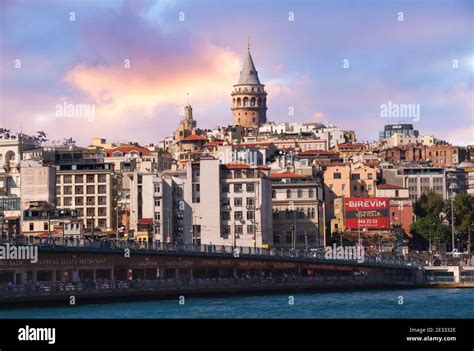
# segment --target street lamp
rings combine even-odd
[[[451,174],[449,176],[448,174],[448,179],[450,179],[450,186],[449,186],[451,190],[451,221],[452,241],[452,252],[454,252],[455,248],[455,237],[454,218],[454,192],[455,184],[454,182],[455,176]]]
[[[292,244],[293,250],[296,250],[296,216],[294,203],[293,201],[289,201],[289,209],[292,213],[294,218],[293,232],[292,239]]]

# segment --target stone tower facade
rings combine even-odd
[[[233,86],[232,97],[233,124],[245,127],[257,127],[266,122],[266,109],[267,111],[266,98],[267,94],[264,88],[264,85],[260,83],[257,70],[256,70],[249,48],[242,69],[238,83]]]
[[[195,133],[196,126],[196,122],[193,118],[192,108],[188,103],[184,108],[184,117],[180,122],[175,132],[175,141],[178,142],[187,137]]]

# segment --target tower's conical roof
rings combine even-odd
[[[258,73],[255,67],[252,57],[250,53],[250,49],[249,51],[248,49],[246,58],[243,65],[237,85],[256,84],[261,84],[258,77]]]

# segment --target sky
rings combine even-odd
[[[466,0],[324,0],[225,0],[156,0],[81,0],[0,0],[0,127],[32,134],[39,130],[46,131],[51,142],[71,137],[83,146],[89,144],[92,137],[103,137],[110,141],[129,140],[143,144],[157,143],[172,132],[181,119],[180,111],[189,98],[199,128],[210,128],[232,124],[230,91],[237,82],[248,43],[261,81],[267,89],[267,120],[278,122],[328,122],[346,130],[354,130],[358,140],[376,140],[385,123],[413,123],[422,135],[431,135],[457,145],[474,144],[474,1]],[[419,114],[390,117],[381,115],[381,106],[408,104],[419,107]],[[71,114],[62,111],[65,106],[75,108]],[[82,107],[91,107],[89,116]]]

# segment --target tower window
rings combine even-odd
[[[243,104],[244,106],[248,106],[248,99],[246,96],[243,100]]]
[[[255,118],[252,118],[252,122],[255,122]]]

